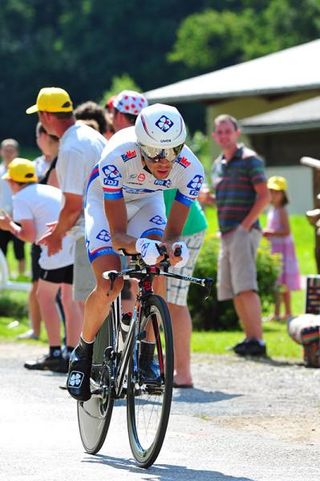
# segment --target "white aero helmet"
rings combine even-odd
[[[147,146],[159,149],[169,149],[183,145],[186,138],[186,130],[183,118],[179,112],[175,107],[157,103],[143,109],[138,116],[135,123],[135,131],[138,143],[143,146]]]

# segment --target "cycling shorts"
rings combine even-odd
[[[162,192],[158,192],[151,196],[138,199],[126,203],[128,221],[127,234],[137,238],[142,237],[148,237],[151,235],[157,235],[162,237],[167,222]],[[103,255],[114,254],[119,254],[112,247],[112,243],[109,226],[103,207],[103,202],[99,199],[95,200],[91,199],[90,203],[85,206],[85,229],[87,250],[90,262],[93,262],[96,257]]]

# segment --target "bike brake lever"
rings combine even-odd
[[[213,282],[213,279],[211,278],[205,278],[204,284],[205,290],[206,288],[206,294],[205,299],[206,301],[209,297],[211,290]]]

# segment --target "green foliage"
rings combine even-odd
[[[27,293],[19,293],[11,291],[2,291],[0,298],[0,317],[5,316],[3,317],[8,317],[20,320],[27,316]]]
[[[318,38],[320,33],[320,2],[313,0],[305,0],[301,9],[301,2],[296,0],[275,0],[267,1],[243,0],[240,7],[231,3],[225,5],[223,10],[215,5],[215,9],[200,11],[185,18],[178,29],[176,41],[171,51],[167,56],[168,62],[181,62],[193,72],[196,69],[204,71],[217,69],[243,61],[251,59]]]
[[[211,166],[210,145],[210,140],[207,135],[203,134],[201,131],[197,130],[192,137],[189,133],[186,143],[195,154],[200,160],[204,166],[206,173],[209,174]]]
[[[112,80],[110,89],[109,89],[105,92],[104,93],[100,102],[101,106],[105,106],[108,99],[114,95],[116,95],[123,90],[133,90],[139,92],[141,92],[141,90],[137,85],[133,79],[127,74],[122,74],[124,75],[114,77]]]
[[[198,330],[222,330],[233,329],[239,327],[237,316],[234,310],[232,301],[220,302],[217,301],[217,293],[215,284],[217,277],[217,266],[219,246],[219,240],[217,236],[210,234],[206,239],[198,258],[194,273],[195,277],[210,277],[214,279],[214,283],[210,297],[205,302],[201,290],[198,286],[191,285],[189,292],[188,303],[193,321],[194,328]],[[266,245],[258,250],[257,261],[257,276],[263,312],[270,312],[270,307],[274,302],[274,292],[275,284],[279,271],[279,261],[276,257],[271,255]]]

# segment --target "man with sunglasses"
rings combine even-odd
[[[122,250],[129,254],[140,253],[146,264],[152,265],[161,261],[163,256],[159,255],[158,246],[165,245],[172,266],[183,267],[188,259],[188,249],[179,239],[192,202],[197,197],[203,181],[204,173],[201,163],[185,144],[186,132],[184,121],[177,109],[171,106],[160,104],[156,104],[143,109],[138,116],[134,126],[119,131],[110,140],[99,163],[92,171],[87,188],[85,206],[86,238],[88,253],[96,279],[96,287],[86,300],[83,328],[79,344],[71,356],[67,385],[70,395],[79,400],[88,400],[90,396],[90,373],[94,338],[109,311],[111,303],[122,289],[123,279],[117,279],[111,290],[109,281],[101,277],[104,271],[120,268],[119,252]],[[163,190],[177,188],[177,193],[168,220],[166,220]],[[157,366],[145,365],[146,378],[157,378]],[[160,280],[154,286],[156,293],[165,294],[165,287]],[[178,245],[182,254],[178,258],[173,254]]]

